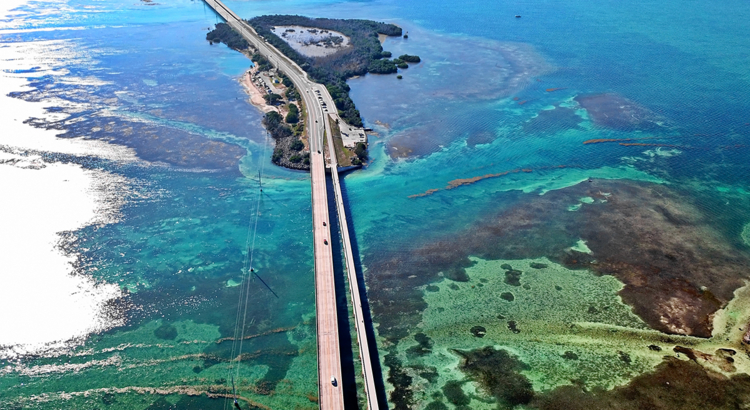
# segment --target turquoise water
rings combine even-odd
[[[730,369],[705,359],[700,367],[732,376],[748,371],[738,340],[710,335],[708,314],[724,308],[748,277],[750,205],[747,137],[750,130],[750,77],[745,30],[748,12],[739,1],[714,5],[654,2],[637,5],[537,2],[299,1],[227,2],[242,17],[273,13],[392,21],[408,31],[409,39],[386,39],[385,50],[419,55],[423,62],[402,71],[403,78],[370,75],[350,80],[351,93],[368,127],[372,127],[369,166],[342,179],[371,309],[383,382],[390,408],[543,408],[566,394],[563,386],[577,386],[600,395],[653,373],[678,343],[715,356],[719,347],[739,351]],[[249,104],[238,78],[251,65],[247,58],[222,46],[208,46],[203,37],[217,17],[199,1],[155,2],[68,0],[63,3],[32,2],[0,23],[0,47],[15,50],[4,62],[3,76],[24,79],[1,102],[34,101],[47,111],[28,122],[28,129],[50,129],[66,142],[126,147],[136,160],[116,160],[103,153],[69,154],[52,145],[40,148],[18,135],[0,137],[0,154],[39,154],[43,163],[66,165],[116,177],[126,189],[104,196],[118,215],[114,221],[84,224],[59,233],[58,249],[73,259],[69,271],[53,272],[117,286],[122,292],[101,307],[105,324],[91,331],[22,354],[11,335],[0,353],[0,403],[2,408],[225,408],[233,374],[244,405],[259,408],[316,408],[317,384],[309,176],[271,165],[260,112]],[[518,371],[478,372],[470,367],[470,352],[487,347],[503,350],[522,363]],[[241,364],[232,361],[238,302],[248,299]],[[513,379],[509,391],[533,392],[534,400],[495,391],[488,380]],[[739,303],[724,311],[739,322],[750,315]],[[22,166],[2,158],[1,167]]]

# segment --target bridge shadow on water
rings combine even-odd
[[[332,246],[336,278],[337,310],[340,334],[340,343],[342,354],[342,364],[345,382],[344,387],[346,408],[358,408],[356,404],[357,397],[356,393],[355,372],[361,372],[361,368],[355,368],[353,354],[359,354],[356,339],[352,341],[352,335],[349,330],[353,319],[350,315],[347,296],[349,290],[345,281],[344,258],[340,235],[332,235]],[[343,205],[347,210],[346,215],[359,289],[371,361],[378,401],[380,409],[388,409],[383,376],[372,320],[359,253],[358,244],[349,206],[348,195],[342,174],[340,178]],[[339,232],[339,224],[336,209],[332,180],[328,175],[327,181],[329,214],[332,232]],[[347,388],[354,390],[348,392]]]
[[[331,233],[330,244],[332,250],[337,310],[339,341],[342,369],[342,378],[341,383],[344,395],[344,404],[346,409],[359,409],[357,394],[356,373],[354,362],[354,351],[356,351],[356,340],[352,339],[351,329],[352,319],[349,314],[349,306],[347,295],[349,291],[345,280],[344,259],[340,229],[336,208],[334,188],[332,179],[330,175],[326,175],[328,211],[328,221]],[[326,382],[321,379],[320,383]]]

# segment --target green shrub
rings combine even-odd
[[[265,71],[269,70],[273,68],[272,64],[264,57],[260,54],[258,53],[254,53],[251,57],[251,61],[252,61],[257,65],[259,70],[261,71]]]
[[[291,101],[297,101],[300,99],[300,95],[298,91],[294,88],[288,88],[285,93],[286,98]]]
[[[281,95],[274,93],[270,93],[272,94],[265,94],[263,97],[267,104],[274,105],[278,104],[277,103],[283,99]]]
[[[300,140],[296,140],[291,144],[290,149],[291,149],[295,151],[299,151],[303,149],[304,147],[304,143]]]
[[[419,56],[413,55],[404,54],[404,55],[399,56],[399,59],[405,61],[409,63],[419,63],[421,60]]]
[[[286,123],[293,124],[299,122],[299,116],[298,118],[299,111],[296,105],[294,104],[289,104],[288,109],[289,107],[289,111],[285,119]]]
[[[281,73],[280,77],[282,80],[282,84],[287,87],[293,87],[294,85],[292,81],[286,75],[282,74]]]
[[[287,137],[293,134],[291,129],[287,126],[282,123],[283,119],[281,115],[275,111],[271,111],[266,114],[262,122],[273,138],[277,139]]]
[[[368,69],[367,69],[369,73],[378,74],[389,74],[397,72],[397,66],[393,61],[389,60],[374,60],[369,63]]]
[[[367,145],[361,142],[358,142],[355,148],[355,153],[360,160],[364,161],[368,159]]]

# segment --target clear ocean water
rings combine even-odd
[[[750,13],[743,1],[709,4],[668,0],[637,3],[449,1],[226,0],[239,16],[287,14],[386,21],[401,25],[410,38],[387,39],[383,46],[395,55],[418,54],[423,60],[395,76],[368,75],[350,80],[351,95],[372,133],[370,165],[342,179],[371,315],[385,400],[397,409],[601,408],[603,401],[670,406],[656,386],[671,379],[684,408],[730,408],[747,397],[750,360],[739,340],[750,316],[744,281],[750,279],[750,41],[745,30]],[[0,408],[227,409],[233,374],[244,408],[317,409],[317,380],[309,175],[272,166],[261,113],[249,103],[238,78],[251,66],[245,55],[205,41],[205,32],[220,20],[201,0],[19,1],[0,8],[0,191],[2,283],[0,294]],[[347,405],[361,408],[359,365],[347,354]],[[248,300],[241,364],[237,373],[234,345],[238,304]],[[678,377],[692,371],[696,386]],[[700,389],[724,392],[707,399]],[[342,291],[340,317],[348,313]],[[704,374],[716,384],[699,383]]]

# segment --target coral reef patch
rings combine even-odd
[[[575,385],[560,387],[546,394],[536,395],[532,406],[541,410],[582,410],[603,408],[621,410],[651,409],[658,410],[677,409],[726,409],[743,408],[750,397],[750,375],[740,375],[728,377],[708,371],[691,361],[683,361],[673,358],[667,358],[654,372],[638,376],[629,385],[609,390],[598,389],[588,390]]]
[[[550,390],[575,379],[576,366],[586,366],[588,378],[579,385],[614,387],[628,382],[633,376],[651,371],[684,335],[708,338],[713,334],[715,313],[735,297],[734,293],[749,277],[750,255],[737,239],[729,237],[738,231],[720,226],[693,197],[666,185],[632,181],[593,179],[539,196],[520,195],[509,201],[506,197],[502,210],[482,216],[481,221],[463,231],[417,243],[407,251],[400,249],[365,257],[371,305],[378,322],[378,333],[398,357],[414,343],[399,347],[416,327],[433,341],[432,354],[418,359],[440,370],[451,364],[436,361],[441,348],[476,349],[479,342],[511,343],[519,357],[535,369],[548,365],[561,366],[552,375],[547,371],[530,378],[535,387]],[[406,385],[396,385],[390,397],[397,403],[397,395],[408,394],[409,401],[395,406],[406,409],[426,386],[411,381]],[[728,361],[713,349],[696,356],[701,365],[722,371]],[[608,290],[580,290],[588,275],[597,275]],[[540,343],[561,344],[556,352],[544,352],[544,359],[527,356],[546,348]],[[482,339],[467,332],[467,324],[487,329]],[[593,340],[594,352],[576,345],[583,335]],[[400,362],[397,371],[412,375],[411,362]],[[609,369],[605,374],[591,375],[592,366]],[[566,210],[572,202],[581,205],[577,213]],[[631,334],[622,327],[606,328],[611,325],[641,330]],[[602,302],[619,294],[621,302]],[[564,305],[559,305],[575,294],[579,298]],[[466,278],[466,282],[456,282],[454,277]],[[613,345],[602,343],[611,338]]]
[[[547,134],[571,130],[582,129],[579,125],[584,119],[577,114],[575,109],[566,107],[559,105],[555,105],[553,109],[546,109],[541,111],[534,117],[523,124],[523,131],[527,133],[538,133]]]
[[[490,346],[484,348],[466,352],[455,350],[453,351],[463,359],[459,368],[477,382],[489,395],[494,396],[502,407],[511,408],[518,405],[529,404],[534,394],[531,383],[527,377],[519,372],[529,370],[529,366],[519,360],[504,350],[498,350]]]
[[[737,248],[707,220],[699,208],[687,196],[665,186],[639,182],[592,180],[586,183],[547,193],[530,201],[519,201],[518,205],[485,220],[454,239],[429,243],[412,253],[402,253],[384,269],[397,277],[401,266],[409,266],[412,275],[428,267],[419,260],[429,260],[436,271],[452,271],[455,275],[470,264],[469,254],[489,259],[533,258],[547,256],[572,268],[587,268],[599,273],[613,275],[626,284],[620,295],[653,328],[670,333],[707,337],[711,335],[710,315],[725,304],[749,276],[750,258],[746,250]],[[374,288],[391,276],[378,273],[385,267],[376,261],[370,264]],[[569,203],[579,203],[584,196],[594,200],[582,203],[579,212],[565,212]],[[572,247],[581,239],[590,248],[584,253]],[[436,279],[433,272],[416,275],[429,282]],[[516,274],[512,272],[507,279],[514,283]],[[374,297],[376,309],[380,302]]]
[[[597,124],[609,128],[620,130],[648,130],[657,129],[664,120],[664,119],[646,108],[622,96],[610,93],[592,95],[578,96],[574,99],[582,108],[586,109],[591,119]]]

